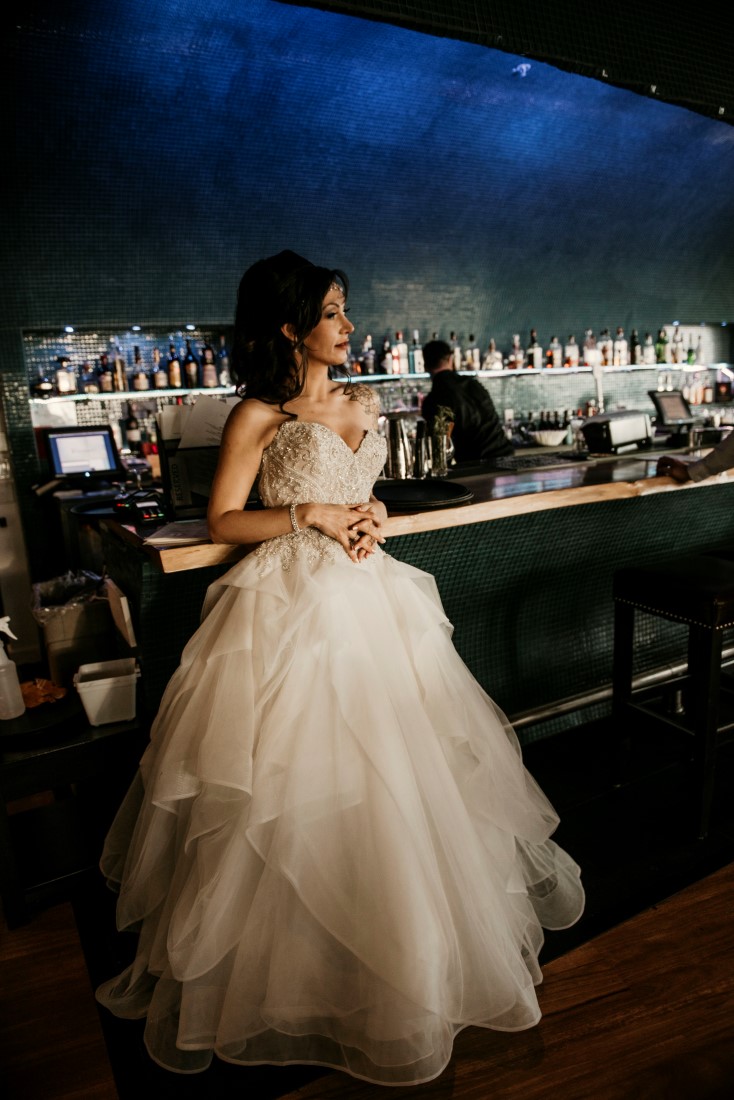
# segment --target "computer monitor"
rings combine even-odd
[[[669,391],[647,391],[656,408],[658,424],[673,433],[682,433],[696,421],[688,402],[683,396],[682,392],[677,390]]]
[[[74,486],[125,479],[126,475],[111,427],[107,425],[43,428],[42,436],[45,454],[51,477],[65,481]]]

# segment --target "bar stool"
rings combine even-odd
[[[697,836],[705,839],[709,827],[717,749],[734,730],[734,691],[722,685],[721,668],[724,630],[734,624],[734,558],[708,553],[677,558],[646,566],[623,567],[614,573],[613,719],[618,730],[633,727],[633,719],[640,716],[665,728],[692,737],[693,757],[692,779],[697,802]],[[634,632],[636,611],[688,624],[687,669],[683,675],[671,675],[662,687],[681,691],[681,705],[672,713],[666,712],[664,692],[658,687],[633,688]],[[627,749],[632,747],[628,736]]]

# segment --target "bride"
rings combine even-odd
[[[241,278],[232,361],[244,398],[229,414],[207,516],[214,542],[259,546],[208,588],[199,626],[165,692],[139,772],[108,834],[100,866],[118,896],[117,927],[138,933],[133,965],[97,989],[97,999],[119,1017],[146,1017],[145,1040],[150,1057],[167,1069],[187,1073],[205,1071],[214,1054],[232,1063],[321,1064],[382,1085],[418,1084],[439,1076],[450,1060],[454,1036],[466,1026],[515,1031],[537,1024],[542,930],[564,928],[579,919],[585,903],[577,865],[551,838],[559,819],[524,766],[515,733],[458,656],[433,578],[383,551],[386,510],[371,491],[386,459],[375,389],[332,376],[349,358],[348,278],[286,251],[255,264]],[[265,508],[244,510],[255,480]]]

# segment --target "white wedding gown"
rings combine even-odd
[[[179,1073],[205,1070],[214,1053],[231,1063],[322,1064],[379,1084],[411,1084],[433,1079],[448,1065],[456,1033],[468,1025],[510,1031],[536,1024],[542,928],[566,928],[581,915],[585,901],[576,863],[549,838],[559,819],[523,765],[515,734],[457,654],[433,577],[380,551],[355,564],[337,543],[313,529],[271,538],[208,589],[201,622],[165,692],[139,773],[108,834],[100,867],[119,893],[117,925],[140,933],[134,965],[98,989],[97,999],[119,1017],[147,1017],[145,1040],[152,1059]],[[263,456],[259,486],[268,507],[307,501],[353,503],[366,500],[385,460],[385,441],[377,431],[368,431],[356,453],[332,430],[321,424],[287,420]]]

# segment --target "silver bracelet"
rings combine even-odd
[[[291,504],[289,510],[291,526],[292,526],[293,533],[297,534],[301,533],[301,529],[297,521],[296,514],[296,504]]]

